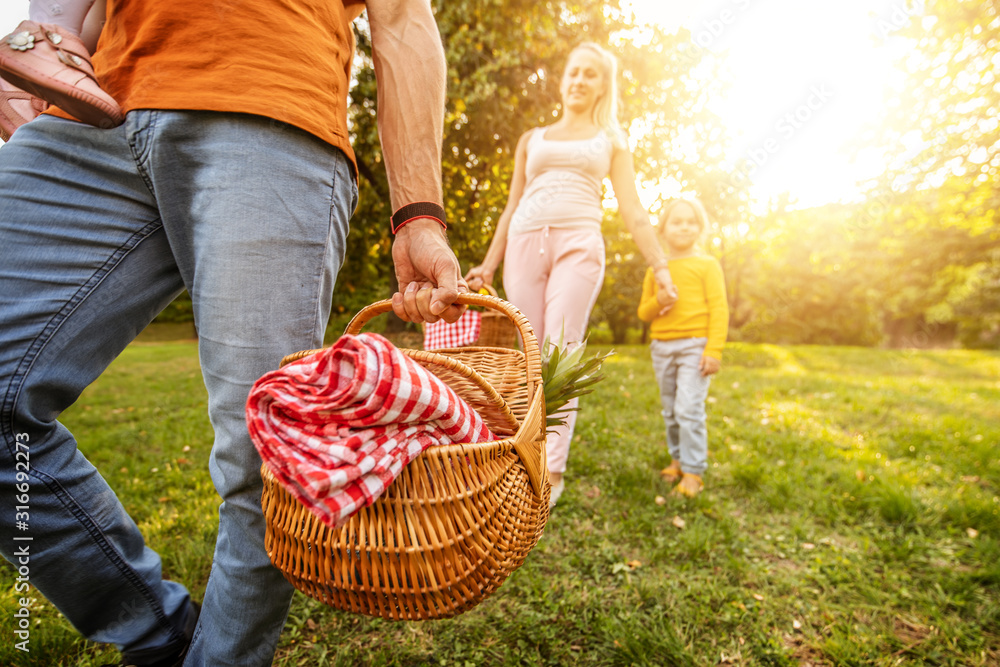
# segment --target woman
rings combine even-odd
[[[507,298],[525,314],[539,340],[562,335],[565,342],[576,345],[585,338],[588,318],[603,284],[605,253],[601,232],[603,179],[609,175],[625,223],[644,258],[654,270],[659,289],[676,296],[666,260],[636,191],[633,160],[624,133],[617,123],[616,61],[610,53],[593,43],[582,43],[571,52],[560,84],[563,112],[555,124],[527,131],[517,143],[514,171],[507,201],[483,263],[469,270],[466,277],[472,291],[492,282],[498,265],[504,261],[503,280]],[[566,414],[566,424],[548,435],[547,452],[552,491],[550,505],[554,505],[564,489],[564,474],[577,412]]]

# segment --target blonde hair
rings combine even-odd
[[[662,236],[665,230],[667,219],[672,211],[680,204],[686,204],[691,207],[701,228],[701,233],[698,241],[703,239],[709,227],[710,219],[704,206],[698,198],[691,196],[685,196],[670,200],[661,210],[659,216],[659,223],[657,231],[658,236]]]
[[[624,148],[627,143],[627,136],[618,121],[617,62],[615,56],[609,51],[593,42],[583,42],[576,46],[571,53],[581,50],[588,50],[598,57],[601,64],[606,86],[605,93],[596,100],[592,113],[592,119],[598,127],[602,128],[617,147]]]

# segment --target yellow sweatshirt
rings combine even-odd
[[[729,312],[724,280],[721,267],[716,259],[710,256],[692,256],[669,260],[669,270],[679,293],[679,299],[665,314],[659,315],[661,308],[656,297],[658,288],[651,268],[645,275],[638,313],[640,319],[651,323],[650,332],[651,338],[661,340],[706,337],[707,342],[704,354],[720,360],[728,331]]]

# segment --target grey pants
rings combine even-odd
[[[673,340],[653,340],[650,345],[654,371],[659,385],[669,451],[673,460],[679,461],[683,472],[702,475],[707,467],[708,449],[705,404],[711,379],[702,375],[699,366],[707,340],[706,338],[689,338]]]

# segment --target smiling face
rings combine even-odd
[[[581,48],[572,52],[563,74],[560,85],[560,92],[564,107],[578,113],[583,113],[593,108],[598,100],[606,91],[604,68],[601,58],[595,53],[589,49]]]
[[[702,225],[693,207],[685,202],[679,202],[672,208],[663,222],[662,235],[668,246],[672,255],[676,255],[689,252],[697,242],[703,230]]]

